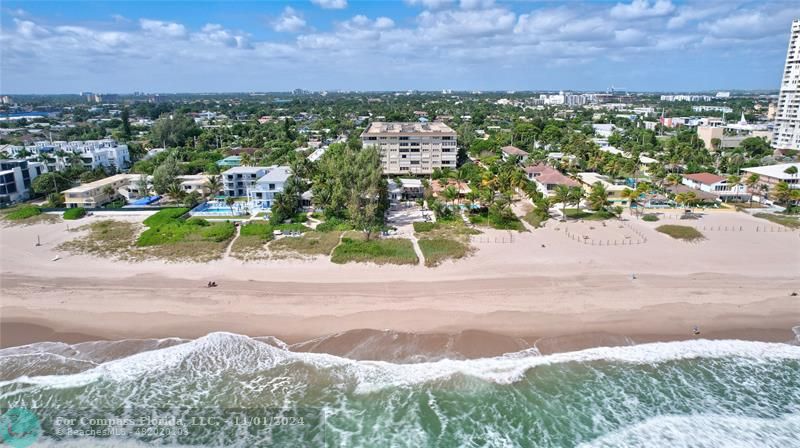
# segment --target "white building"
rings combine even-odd
[[[776,114],[773,141],[773,146],[778,149],[800,150],[800,18],[792,22],[791,34],[781,83],[781,87]]]
[[[24,147],[36,157],[41,156],[45,158],[50,171],[61,171],[75,162],[73,156],[77,155],[80,159],[80,163],[87,169],[103,168],[119,170],[127,169],[130,165],[130,155],[127,145],[121,144],[112,139],[104,139],[100,140],[78,141],[38,141],[32,146]]]
[[[379,151],[384,174],[429,174],[438,168],[455,168],[457,159],[456,132],[444,123],[438,122],[425,123],[405,122],[373,122],[361,135],[363,147],[375,146]]]
[[[0,204],[14,203],[26,200],[31,197],[31,186],[34,179],[47,171],[47,167],[43,163],[24,160],[0,160]]]
[[[271,208],[275,194],[283,191],[286,182],[291,175],[291,169],[287,166],[272,166],[267,168],[267,173],[257,180],[248,193],[248,198],[259,206],[264,209]]]
[[[614,133],[617,128],[614,124],[593,124],[592,126],[597,136],[602,138],[606,138],[610,137]]]
[[[265,175],[269,167],[260,167],[241,166],[228,169],[222,173],[222,177],[224,188],[224,195],[231,197],[244,197],[248,196],[248,191],[255,186],[256,181]]]
[[[685,174],[682,179],[682,183],[687,186],[704,192],[711,193],[724,200],[732,199],[745,200],[749,199],[749,195],[746,190],[745,186],[741,184],[735,185],[729,185],[726,178],[715,174],[706,172],[706,173]]]

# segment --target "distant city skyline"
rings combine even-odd
[[[632,0],[628,1],[562,2],[507,2],[487,0],[410,0],[391,2],[312,0],[291,2],[33,2],[5,1],[2,7],[0,93],[8,95],[75,93],[82,91],[106,93],[159,92],[276,92],[296,89],[367,91],[439,90],[524,91],[550,90],[603,91],[612,86],[624,91],[647,92],[738,90],[778,91],[793,18],[800,18],[798,2]]]

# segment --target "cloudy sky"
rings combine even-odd
[[[701,0],[697,1],[663,0],[576,1],[410,0],[186,1],[164,2],[19,1],[3,0],[0,26],[0,93],[136,92],[280,91],[293,89],[406,90],[474,89],[485,90],[590,90],[614,87],[633,90],[775,89],[779,86],[792,18],[800,18],[800,1]]]

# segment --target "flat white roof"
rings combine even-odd
[[[794,166],[800,172],[800,163],[786,163],[782,164],[756,167],[742,168],[742,171],[753,173],[768,177],[777,178],[782,180],[786,180],[794,178],[800,178],[800,174],[793,175],[784,172],[787,168]]]

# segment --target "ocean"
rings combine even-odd
[[[590,349],[542,356],[535,348],[482,359],[446,359],[412,363],[354,360],[327,354],[295,352],[276,338],[254,338],[228,333],[215,333],[193,340],[167,339],[74,344],[42,343],[0,350],[0,408],[26,411],[38,446],[86,446],[385,447],[800,447],[800,345],[726,340],[697,340]]]

